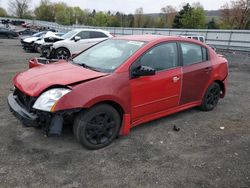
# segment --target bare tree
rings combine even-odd
[[[29,7],[29,5],[31,2],[31,0],[10,0],[9,3],[9,7],[8,7],[10,12],[14,15],[20,18],[23,18],[28,11]]]
[[[250,11],[249,0],[238,0],[234,1],[230,1],[232,2],[230,4],[226,3],[226,4],[222,6],[221,11],[221,20],[223,24],[231,28],[240,29],[247,29],[247,25],[249,24],[250,20]]]
[[[177,10],[172,6],[171,5],[167,5],[166,7],[161,8],[161,12],[165,15],[166,19],[167,26],[168,28],[172,28],[173,23],[174,19],[177,14]]]
[[[135,10],[134,21],[134,27],[143,27],[144,23],[144,13],[143,8],[139,8]]]

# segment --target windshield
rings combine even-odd
[[[39,32],[34,34],[33,33],[33,37],[40,37],[46,32]]]
[[[70,31],[63,35],[62,36],[63,39],[66,39],[70,38],[78,32],[74,30],[73,30],[71,31]]]
[[[138,41],[118,40],[110,39],[96,45],[89,49],[85,51],[73,59],[73,62],[82,66],[91,68],[98,71],[105,72],[111,72],[113,71],[132,55],[146,43]]]

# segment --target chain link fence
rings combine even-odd
[[[129,35],[152,34],[156,34],[169,36],[180,35],[190,36],[191,35],[204,36],[207,44],[221,50],[228,50],[243,51],[250,52],[250,30],[219,30],[197,29],[178,29],[156,28],[136,28],[114,27],[100,27],[80,25],[65,26],[52,22],[43,21],[35,20],[22,20],[32,24],[51,28],[61,32],[65,32],[69,31],[73,29],[82,28],[90,28],[107,30],[108,31],[116,36],[123,35]],[[7,19],[5,18],[0,18],[1,19]]]

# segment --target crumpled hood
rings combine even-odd
[[[48,88],[52,86],[61,85],[66,86],[75,83],[90,80],[107,75],[109,73],[103,73],[90,70],[77,65],[76,65],[63,61],[58,62],[42,66],[38,66],[18,74],[13,78],[13,82],[16,87],[25,93],[30,96],[40,96],[41,92]]]
[[[45,40],[44,42],[44,39],[39,39],[41,40],[37,40],[36,39],[35,44],[39,44],[40,45],[44,44]]]
[[[29,37],[27,38],[26,38],[22,41],[29,43],[33,42],[39,39],[39,37]]]

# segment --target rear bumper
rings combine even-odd
[[[17,103],[13,94],[10,94],[8,97],[8,105],[10,110],[17,119],[21,121],[24,126],[29,127],[37,127],[39,126],[37,122],[37,116],[29,112]]]

